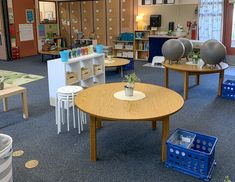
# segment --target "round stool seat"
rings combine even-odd
[[[82,89],[83,91],[83,88],[79,86],[66,86],[59,88],[57,91],[57,93],[64,94],[74,94],[80,92]]]

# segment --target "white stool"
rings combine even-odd
[[[57,129],[58,135],[61,131],[61,123],[64,124],[64,109],[67,110],[67,128],[68,132],[70,129],[69,124],[70,126],[69,112],[71,106],[73,109],[73,122],[74,128],[76,128],[76,124],[75,119],[76,121],[75,114],[75,103],[74,103],[76,95],[81,91],[83,90],[83,88],[79,86],[65,86],[63,87],[62,87],[57,90],[56,101],[56,119]],[[78,121],[78,133],[80,134],[83,129],[83,124],[86,124],[87,122],[86,114],[77,109]]]

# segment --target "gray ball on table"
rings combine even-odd
[[[218,64],[224,60],[226,56],[226,47],[220,42],[216,40],[212,39],[207,41],[201,46],[200,52],[200,56],[205,63],[206,64],[214,65]]]
[[[183,57],[185,50],[185,48],[183,44],[180,40],[176,39],[170,39],[168,40],[163,44],[162,49],[162,53],[166,60],[173,61],[177,61],[177,62]]]
[[[184,44],[185,50],[183,57],[186,57],[186,59],[193,50],[193,46],[192,42],[188,39],[184,38],[179,38],[180,41]]]

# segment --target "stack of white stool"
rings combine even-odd
[[[57,90],[56,101],[56,119],[57,129],[58,135],[61,131],[61,124],[65,124],[64,119],[65,115],[64,112],[66,109],[67,123],[67,129],[69,132],[70,128],[70,119],[69,112],[70,114],[70,109],[72,106],[73,116],[73,124],[74,128],[76,128],[76,124],[75,107],[75,98],[78,93],[83,90],[83,88],[79,86],[66,86],[62,87]],[[77,108],[78,130],[79,135],[83,129],[83,124],[86,124],[87,122],[86,114],[78,109]]]

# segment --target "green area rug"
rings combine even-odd
[[[23,73],[8,71],[4,70],[0,70],[0,81],[3,80],[4,80],[4,83],[5,87],[15,85],[21,85],[35,81],[39,80],[44,78],[44,77],[39,75],[35,75]]]

